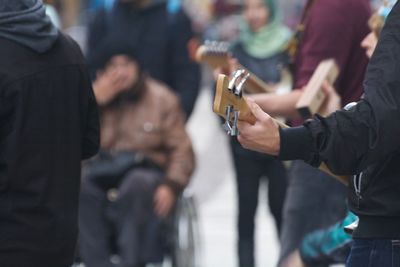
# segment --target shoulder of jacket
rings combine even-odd
[[[178,97],[173,91],[173,90],[163,83],[150,77],[147,77],[145,82],[147,87],[148,92],[150,96],[158,99],[163,102],[166,106],[174,105],[178,103],[179,101]]]

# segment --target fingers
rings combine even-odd
[[[238,69],[239,67],[239,63],[237,59],[233,57],[230,57],[228,61],[229,63],[229,67],[230,73],[232,73]]]
[[[154,211],[158,216],[163,217],[167,217],[170,212],[174,204],[175,200],[175,198],[173,194],[170,190],[171,189],[164,187],[166,186],[160,186],[156,191],[155,195],[154,196]]]
[[[326,80],[325,80],[322,85],[322,90],[323,90],[325,94],[330,94],[334,92],[335,92],[335,90],[331,84]]]
[[[226,74],[224,73],[223,72],[222,68],[216,68],[215,70],[214,68],[213,75],[214,79],[217,80],[219,75],[222,74]]]
[[[157,215],[161,217],[165,217],[168,213],[168,204],[167,202],[163,200],[163,198],[160,194],[156,194],[155,196],[154,203],[154,210],[156,214]]]
[[[263,111],[260,107],[254,100],[250,98],[246,98],[246,100],[248,104],[251,111],[256,118],[257,120],[262,121],[269,118],[269,115]]]

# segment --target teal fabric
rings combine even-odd
[[[265,0],[265,4],[267,5],[270,10],[270,17],[269,21],[266,25],[256,32],[252,31],[246,21],[243,18],[240,24],[240,32],[239,41],[242,45],[245,51],[251,56],[262,59],[270,57],[281,52],[285,49],[287,44],[291,37],[291,31],[287,27],[283,25],[277,9],[275,0]]]
[[[387,17],[391,11],[394,5],[396,4],[397,0],[389,0],[379,8],[378,13],[378,14],[386,20]]]
[[[271,14],[271,20],[273,20],[278,19],[280,15],[279,15],[277,6],[276,1],[277,0],[264,0],[266,6],[268,6],[270,10]]]
[[[333,255],[343,248],[348,245],[349,246],[352,241],[352,237],[344,231],[344,227],[356,221],[358,217],[354,214],[348,211],[348,214],[344,220],[338,223],[327,229],[321,230],[316,231],[306,236],[301,245],[300,249],[300,253],[303,260],[307,263],[311,262],[326,261],[331,259],[331,263],[340,262],[340,259],[333,259]],[[345,260],[346,256],[345,254],[342,260]]]

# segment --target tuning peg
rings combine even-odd
[[[238,124],[239,112],[235,110],[234,110],[233,106],[228,106],[226,107],[225,122],[222,126],[225,132],[230,136],[237,136],[239,135],[239,131],[237,125]]]
[[[232,131],[232,128],[229,121],[227,119],[224,124],[222,126],[223,130],[228,134],[226,135],[231,135]]]
[[[228,85],[228,89],[233,92],[235,91],[236,84],[238,79],[245,73],[245,70],[241,69],[234,71],[232,75],[232,77]]]
[[[250,73],[247,73],[242,79],[239,84],[235,87],[234,94],[239,97],[242,97],[242,93],[244,88],[244,86],[246,82],[250,76]]]
[[[234,116],[233,118],[233,122],[231,126],[230,136],[238,136],[239,134],[239,132],[237,124],[238,124],[239,112],[236,110],[233,111]]]

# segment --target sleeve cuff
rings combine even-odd
[[[280,130],[280,152],[278,156],[279,160],[297,160],[297,159],[306,161],[306,162],[310,161],[313,157],[314,152],[311,132],[307,128],[303,126],[281,129]]]

